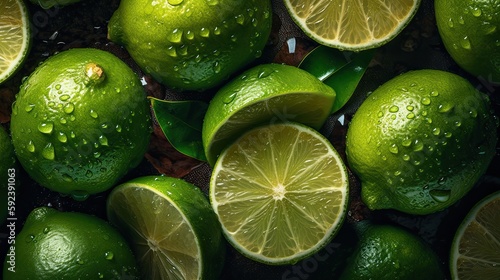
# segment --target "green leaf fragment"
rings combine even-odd
[[[202,143],[202,132],[203,119],[209,104],[201,101],[176,101],[162,100],[150,97],[153,113],[159,125],[167,139],[176,150],[185,155],[202,161],[206,161],[206,159]]]

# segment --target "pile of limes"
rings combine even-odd
[[[337,141],[325,126],[338,119],[333,110],[338,93],[326,82],[296,66],[259,60],[272,42],[271,29],[277,22],[273,9],[280,4],[297,27],[315,43],[341,50],[345,55],[386,45],[399,35],[416,15],[423,0],[285,0],[279,3],[268,0],[231,1],[227,0],[122,0],[108,21],[108,40],[123,47],[138,67],[132,67],[110,52],[94,48],[71,48],[48,57],[19,82],[10,122],[0,129],[0,219],[16,226],[15,210],[20,184],[8,178],[20,168],[38,185],[81,202],[94,195],[106,197],[103,217],[44,206],[32,208],[21,230],[11,226],[2,279],[221,279],[229,249],[258,265],[299,271],[298,262],[328,261],[320,255],[331,247],[342,228],[353,228],[357,233],[339,271],[330,272],[327,279],[444,279],[448,276],[443,258],[423,239],[410,230],[372,220],[346,223],[350,199],[359,193],[361,203],[374,213],[384,211],[409,216],[421,216],[442,213],[466,197],[487,171],[498,150],[498,122],[489,95],[478,90],[471,82],[474,78],[493,87],[500,81],[500,49],[499,24],[500,5],[495,1],[434,1],[437,26],[445,50],[461,69],[461,75],[442,70],[420,69],[394,76],[360,99],[356,110],[344,113],[353,117],[346,125],[345,147],[338,151],[333,144]],[[125,177],[145,159],[154,123],[144,81],[139,79],[139,71],[180,95],[212,95],[199,130],[199,143],[205,154],[210,175],[203,186],[164,174],[151,174],[130,179]],[[449,271],[453,279],[496,279],[500,277],[499,191],[476,203],[457,229],[450,250]],[[14,80],[30,53],[32,37],[28,5],[49,9],[71,9],[70,5],[87,5],[85,0],[0,0],[0,85]]]

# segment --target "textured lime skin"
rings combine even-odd
[[[434,3],[435,7],[436,21],[439,31],[446,49],[453,59],[465,70],[483,80],[489,82],[500,83],[500,2],[496,0],[436,0]]]
[[[18,159],[31,177],[41,185],[58,192],[83,197],[109,189],[128,171],[139,164],[149,144],[150,124],[149,104],[139,79],[127,65],[110,53],[95,49],[72,49],[58,54],[48,59],[31,74],[22,85],[16,99],[11,120],[11,129],[13,142]],[[98,67],[89,72],[89,65]],[[101,77],[95,74],[102,69]]]
[[[441,280],[445,278],[440,262],[436,254],[432,250],[423,240],[401,228],[389,225],[370,225],[361,235],[361,237],[354,251],[348,260],[348,264],[341,275],[340,279],[343,280],[360,279],[358,280],[371,279],[418,280],[420,279]]]
[[[186,0],[182,1],[124,0],[112,17],[108,26],[108,37],[113,41],[124,46],[142,69],[163,84],[181,90],[202,90],[218,86],[232,74],[260,56],[270,34],[272,21],[271,4],[270,0],[248,0],[244,1],[222,0]]]
[[[9,191],[15,192],[18,185],[16,181],[20,179],[16,177],[17,168],[16,170],[16,160],[14,152],[14,148],[12,144],[11,139],[3,127],[0,127],[0,195],[0,223],[3,223],[7,217],[8,209],[8,197],[16,198],[12,196],[12,193],[8,194]],[[12,179],[9,181],[10,177]],[[9,184],[11,188],[9,189]]]
[[[33,210],[28,217],[22,229],[16,237],[15,250],[15,273],[8,270],[10,266],[6,261],[4,265],[3,280],[43,280],[66,279],[70,280],[85,279],[139,279],[139,271],[133,253],[124,239],[116,230],[103,220],[87,214],[74,212],[61,212],[49,207],[41,207]]]
[[[263,124],[291,121],[298,122],[310,126],[315,129],[320,129],[329,115],[336,95],[333,89],[319,80],[314,76],[303,70],[293,66],[280,64],[261,64],[244,72],[230,81],[217,92],[210,103],[205,116],[202,131],[203,144],[208,161],[211,165],[215,164],[216,158],[230,143],[250,129]]]
[[[444,209],[464,196],[484,173],[495,154],[497,122],[497,118],[492,115],[489,100],[486,95],[478,91],[465,79],[457,75],[437,70],[418,70],[401,75],[384,84],[372,93],[356,112],[348,129],[346,144],[347,159],[354,172],[360,177],[362,186],[362,199],[370,209],[384,209],[391,208],[414,214],[427,214]]]
[[[128,196],[124,199],[123,195],[128,192],[152,192],[166,197],[166,200],[180,211],[184,218],[191,228],[194,235],[199,239],[197,241],[200,251],[199,250],[201,266],[201,272],[198,279],[218,279],[224,265],[225,251],[225,244],[220,225],[214,212],[203,192],[197,187],[181,179],[164,176],[145,176],[136,178],[118,186],[113,190],[108,198],[107,205],[107,214],[108,218],[124,235],[130,243],[138,258],[143,256],[145,247],[144,242],[148,243],[147,236],[154,234],[151,232],[142,232],[140,240],[133,237],[138,235],[132,232],[127,220],[124,221],[119,218],[116,212],[119,208],[123,208],[124,203],[130,203],[130,199],[137,201],[134,197]],[[144,271],[149,268],[150,263],[146,263],[149,259],[142,257],[142,263],[140,259],[139,261],[143,275],[150,275],[151,271]],[[142,220],[150,219],[157,220],[156,216],[144,216],[144,212],[134,212],[135,219],[139,218],[143,224]],[[150,207],[154,208],[156,199],[153,200]],[[133,205],[137,208],[146,207],[142,205]],[[164,203],[162,199],[158,199],[160,205]],[[186,236],[178,236],[180,241]],[[167,214],[163,219],[169,219]],[[161,255],[167,259],[168,256]],[[181,254],[184,252],[177,252]],[[141,230],[147,230],[143,228]]]

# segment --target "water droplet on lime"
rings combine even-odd
[[[54,126],[52,122],[43,122],[45,123],[40,123],[38,126],[38,130],[42,133],[47,134],[51,134],[53,130]]]
[[[35,150],[35,146],[33,142],[33,141],[30,140],[27,145],[26,147],[28,151],[33,153],[34,151],[35,153],[36,148]]]
[[[398,154],[399,150],[397,145],[396,144],[392,144],[389,148],[389,151],[394,154]]]
[[[460,44],[462,47],[463,48],[469,50],[471,49],[471,43],[469,38],[467,37],[469,36],[465,36],[460,42]]]
[[[57,136],[57,139],[62,143],[66,143],[68,139],[66,134],[63,132],[59,132]]]
[[[167,1],[170,5],[175,6],[179,5],[183,3],[183,0],[167,0]]]
[[[50,160],[54,160],[55,158],[55,151],[53,146],[51,142],[50,142],[43,148],[41,153],[44,158]]]
[[[95,119],[98,118],[98,115],[95,111],[91,109],[90,112],[90,116]]]
[[[451,191],[449,190],[441,190],[435,189],[429,191],[429,195],[437,202],[443,203],[449,200],[451,195]]]
[[[430,105],[431,104],[431,100],[429,98],[425,97],[423,97],[421,101],[422,104],[428,106],[426,105]]]
[[[105,253],[105,259],[108,260],[113,260],[114,256],[113,252],[109,251]]]
[[[68,114],[70,114],[74,111],[75,107],[73,103],[69,102],[71,103],[67,103],[63,108],[63,111]]]
[[[177,28],[176,28],[169,34],[168,39],[171,43],[180,43],[182,41],[183,31]]]
[[[235,17],[237,23],[241,25],[243,25],[245,22],[245,16],[242,14],[240,14]]]
[[[208,28],[202,27],[204,28],[201,28],[199,33],[201,37],[203,37],[208,38],[210,35],[210,30]]]
[[[389,112],[395,113],[399,111],[399,107],[394,105],[389,108]]]
[[[35,108],[35,105],[34,104],[30,104],[25,107],[25,111],[29,113],[30,112]]]
[[[99,138],[99,143],[104,146],[108,146],[108,140],[106,136],[102,135]]]

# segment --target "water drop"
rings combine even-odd
[[[451,28],[455,27],[454,26],[454,22],[452,18],[451,17],[448,21],[448,26]]]
[[[168,4],[173,5],[171,6],[176,6],[182,4],[183,2],[183,0],[168,0],[168,2],[167,0]]]
[[[59,98],[61,101],[67,101],[70,97],[70,95],[66,94],[61,95]]]
[[[439,92],[437,91],[432,91],[430,94],[431,97],[435,97],[439,96]]]
[[[53,130],[54,126],[52,122],[48,122],[44,123],[40,123],[38,126],[38,130],[42,133],[47,134],[51,134]]]
[[[120,125],[116,125],[115,129],[116,129],[117,132],[121,132],[122,131],[122,127]]]
[[[46,159],[50,160],[54,160],[55,158],[55,153],[53,145],[49,142],[43,149],[42,152],[42,156]]]
[[[35,150],[35,146],[33,142],[33,141],[30,140],[27,145],[27,147],[26,147],[28,151],[33,153],[34,151],[35,153],[36,148]]]
[[[441,131],[439,127],[438,129],[437,127],[433,129],[432,132],[433,134],[437,136],[440,135]]]
[[[245,16],[242,14],[238,15],[235,18],[237,23],[241,25],[243,25],[245,22]]]
[[[460,44],[462,47],[463,48],[469,50],[471,49],[471,43],[469,38],[467,37],[469,36],[465,36],[460,42]]]
[[[214,64],[214,65],[213,69],[216,74],[219,73],[220,73],[221,69],[221,66],[219,62],[217,60]]]
[[[49,227],[45,227],[43,230],[43,233],[46,234],[50,232],[50,228]]]
[[[91,109],[90,112],[90,116],[95,119],[98,118],[98,115],[95,111]]]
[[[105,259],[108,260],[113,260],[114,256],[113,252],[109,251],[105,253]]]
[[[75,191],[70,195],[74,200],[79,201],[85,201],[90,195],[85,191]],[[83,263],[84,262],[80,263],[83,264]]]
[[[459,23],[463,25],[465,22],[463,17],[461,15],[458,20]]]
[[[423,97],[421,101],[422,104],[428,106],[426,105],[430,105],[431,104],[431,100],[429,98],[425,97]]]
[[[29,113],[30,112],[34,109],[35,105],[34,104],[30,104],[25,107],[25,111]]]
[[[210,36],[210,30],[208,28],[202,27],[204,28],[201,28],[199,33],[201,37],[205,37],[206,38]]]
[[[215,6],[219,4],[219,0],[206,0],[207,4],[210,6]]]
[[[59,132],[57,136],[57,139],[62,143],[66,143],[68,139],[66,134],[63,132]]]
[[[273,73],[273,70],[268,69],[264,69],[259,72],[257,77],[260,79],[265,78],[269,76]]]
[[[59,121],[61,124],[66,124],[67,122],[67,120],[66,119],[61,117]]]
[[[101,155],[101,153],[99,152],[94,152],[93,154],[94,158],[99,158]]]
[[[99,138],[99,143],[104,146],[108,146],[108,138],[107,140],[106,136],[102,135]]]
[[[409,139],[407,138],[403,140],[401,144],[403,145],[401,146],[408,147],[410,146],[412,141]]]
[[[394,154],[398,154],[399,150],[396,144],[392,144],[389,148],[389,151]]]
[[[422,151],[424,146],[422,142],[418,140],[415,140],[414,144],[413,149],[415,152],[420,151]]]
[[[70,114],[74,111],[75,107],[73,103],[69,102],[71,103],[67,103],[63,108],[63,111],[68,114]]]
[[[389,108],[389,112],[390,112],[394,113],[399,111],[399,107],[394,105]]]
[[[73,182],[73,178],[69,175],[67,174],[63,174],[62,177],[64,181],[69,183],[72,182]]]
[[[410,160],[410,156],[408,154],[404,154],[402,158],[403,158],[404,161],[409,161]]]
[[[451,195],[451,191],[449,190],[441,190],[435,189],[429,191],[429,195],[437,202],[441,202],[441,203],[445,202],[449,200]]]
[[[84,264],[84,261],[82,259],[78,258],[77,257],[76,262],[77,264],[82,265]]]
[[[406,118],[407,116],[407,119],[414,119],[415,118],[415,114],[414,113],[411,113],[407,114]]]
[[[173,57],[177,57],[177,51],[175,47],[174,46],[170,46],[166,49],[166,53],[170,56]]]
[[[183,31],[177,28],[176,28],[169,34],[168,39],[171,43],[180,43],[182,41]]]
[[[61,89],[61,85],[60,84],[56,84],[55,87],[56,90],[60,90]]]
[[[221,29],[219,27],[215,27],[213,33],[216,35],[220,35],[221,33]]]
[[[238,93],[238,91],[234,91],[234,92],[224,98],[223,102],[224,104],[228,104],[232,102],[236,97]]]
[[[455,106],[447,103],[444,104],[440,104],[438,107],[438,112],[442,113],[446,113],[451,111],[454,107]]]
[[[450,132],[445,132],[444,134],[446,138],[451,138],[452,137],[452,133]]]
[[[233,35],[230,36],[230,40],[233,42],[236,42],[237,40],[237,36],[233,34]]]
[[[185,38],[189,40],[193,40],[195,36],[194,32],[193,32],[189,30],[185,32]]]
[[[482,15],[482,10],[480,8],[476,7],[475,7],[471,9],[472,15],[476,17],[478,17]]]
[[[414,110],[414,106],[410,105],[409,105],[406,107],[408,111],[413,111]]]

